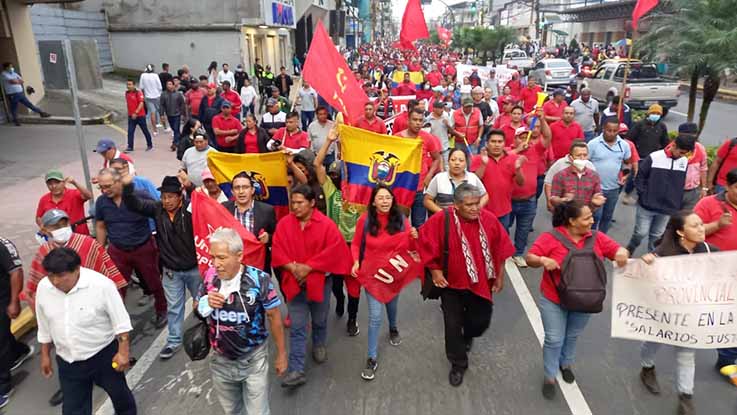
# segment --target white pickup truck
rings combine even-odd
[[[646,64],[633,59],[630,63],[630,68],[627,81],[626,104],[630,107],[636,109],[646,109],[651,105],[657,103],[663,107],[665,117],[670,108],[675,107],[678,103],[678,98],[680,94],[678,83],[669,81],[659,77],[655,64]],[[581,87],[588,87],[592,92],[592,96],[603,105],[610,101],[612,97],[621,93],[626,61],[622,60],[611,60],[605,62],[595,70],[591,78],[585,78],[581,83]]]
[[[526,52],[520,49],[506,49],[503,54],[501,63],[506,66],[510,68],[522,70],[525,69],[531,69],[534,65],[534,61],[530,58],[528,56]]]

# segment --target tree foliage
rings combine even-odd
[[[452,46],[467,52],[472,51],[473,57],[483,57],[484,62],[490,58],[495,62],[499,58],[501,58],[504,48],[508,44],[514,42],[517,36],[513,28],[503,27],[488,28],[482,27],[472,27],[454,30],[453,35],[453,42]]]

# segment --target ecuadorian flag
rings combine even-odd
[[[350,204],[367,206],[371,193],[376,184],[383,182],[391,187],[398,205],[409,208],[413,203],[418,186],[422,161],[422,140],[405,138],[378,134],[370,131],[341,124],[339,129],[342,155],[345,166],[344,179],[342,188],[344,200]]]
[[[274,207],[277,219],[289,213],[288,179],[287,177],[286,156],[280,152],[257,154],[231,154],[213,150],[208,153],[207,159],[208,165],[217,183],[230,198],[232,194],[231,185],[232,178],[240,172],[245,171],[251,175],[256,189],[256,199],[270,204]]]

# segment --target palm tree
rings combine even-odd
[[[692,121],[695,114],[696,94],[699,80],[704,76],[703,91],[703,98],[699,116],[699,128],[703,129],[711,103],[715,99],[722,80],[728,72],[737,68],[737,4],[737,0],[671,0],[666,2],[663,10],[652,15],[650,19],[652,23],[650,31],[642,37],[638,45],[646,58],[662,61],[667,61],[679,76],[690,78],[688,120]]]

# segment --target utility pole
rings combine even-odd
[[[535,33],[537,40],[540,40],[541,36],[539,35],[541,34],[540,27],[540,0],[533,0],[533,4],[535,17]]]

